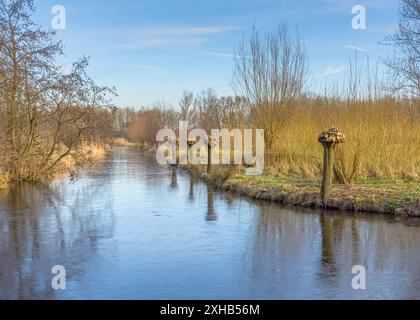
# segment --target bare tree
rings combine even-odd
[[[391,89],[395,92],[400,92],[411,95],[416,97],[420,97],[420,0],[399,0],[399,9],[400,19],[397,31],[392,35],[386,38],[385,44],[389,44],[394,46],[394,53],[393,57],[383,60],[389,68],[392,80]]]
[[[181,115],[181,120],[183,121],[187,121],[189,122],[193,120],[192,118],[194,113],[193,105],[194,101],[194,95],[192,92],[184,91],[179,103]]]
[[[221,107],[220,109],[223,128],[233,129],[234,128],[238,128],[245,129],[249,122],[249,114],[248,105],[244,99],[238,96],[233,97],[229,96],[227,97],[223,97],[219,98],[219,103]]]
[[[114,137],[121,138],[127,138],[128,128],[129,125],[133,120],[136,115],[136,111],[134,107],[130,107],[126,108],[114,108],[112,111],[112,127],[114,131]]]
[[[163,129],[165,127],[175,130],[174,122],[178,120],[173,119],[176,117],[173,110],[163,109],[158,108],[160,107],[155,107],[152,109],[143,109],[137,112],[131,121],[128,127],[128,138],[133,142],[139,143],[146,146],[150,147],[155,146],[156,142],[156,136],[159,130]],[[156,103],[155,106],[160,105],[160,103]]]
[[[201,92],[201,94],[197,94],[194,101],[195,119],[195,125],[209,132],[214,129],[222,128],[223,124],[223,106],[221,103],[222,100],[218,97],[216,93],[211,87],[206,90]]]
[[[0,84],[0,108],[6,139],[6,148],[9,156],[5,168],[16,181],[40,179],[54,172],[59,164],[67,157],[81,158],[78,148],[81,143],[104,133],[106,125],[102,123],[106,118],[101,111],[104,107],[110,107],[109,94],[115,93],[110,88],[97,86],[86,74],[88,60],[84,58],[74,64],[70,73],[64,74],[61,67],[56,65],[56,58],[63,53],[62,43],[54,40],[54,32],[44,31],[32,22],[31,18],[34,8],[32,0],[0,0],[0,73],[2,80]]]
[[[266,130],[266,142],[269,148],[274,140],[274,135],[287,120],[290,108],[295,101],[301,96],[308,74],[306,51],[300,33],[296,29],[296,35],[292,34],[287,24],[282,23],[275,32],[269,32],[261,37],[254,25],[249,39],[242,41],[237,50],[235,56],[234,86],[237,91],[248,99],[251,107],[251,115],[255,125]]]

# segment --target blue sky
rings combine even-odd
[[[283,20],[298,26],[304,37],[309,57],[312,86],[321,88],[326,82],[338,81],[345,73],[349,58],[354,55],[355,48],[359,48],[359,57],[369,56],[372,63],[390,50],[378,43],[397,26],[397,12],[395,0],[301,0],[297,1],[275,0],[78,0],[35,0],[37,11],[34,18],[36,22],[46,27],[50,27],[52,17],[51,8],[57,4],[66,7],[66,29],[58,32],[66,47],[66,58],[63,64],[69,63],[84,55],[91,56],[91,65],[88,70],[100,85],[116,86],[119,96],[114,102],[119,106],[151,106],[155,100],[163,100],[176,106],[184,89],[198,92],[211,86],[220,95],[232,94],[231,81],[233,66],[232,53],[244,35],[248,34],[253,23],[262,31],[275,29]],[[367,30],[353,30],[352,25],[352,6],[360,4],[365,6],[367,15]]]

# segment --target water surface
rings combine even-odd
[[[137,149],[115,148],[101,167],[90,171],[77,181],[58,181],[49,187],[23,186],[0,192],[0,298],[5,299],[343,299],[420,299],[420,220],[398,220],[391,217],[341,214],[286,208],[279,205],[253,201],[214,191],[185,172],[157,165],[153,155],[140,153]],[[54,291],[51,286],[51,268],[56,265],[64,265],[67,272],[67,288],[63,291]],[[367,267],[367,290],[352,290],[352,268],[355,264]]]

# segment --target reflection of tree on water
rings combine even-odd
[[[98,171],[100,177],[111,176],[115,179],[132,179],[135,181],[141,181],[148,186],[161,186],[162,181],[166,180],[167,168],[159,164],[156,160],[156,156],[151,153],[143,153],[138,151],[128,152],[126,148],[114,148],[108,159],[108,168],[101,167]],[[88,172],[91,177],[93,172]]]
[[[189,200],[194,200],[194,183],[195,183],[193,174],[188,175],[190,176],[189,183]]]
[[[209,185],[207,188],[207,211],[206,220],[209,221],[214,221],[218,219],[218,218],[215,212],[214,205],[214,191]]]
[[[403,273],[405,278],[413,277],[414,282],[419,280],[419,260],[414,253],[420,245],[420,238],[415,228],[408,228],[404,225],[391,223],[382,217],[362,216],[329,213],[325,213],[320,216],[320,222],[322,242],[322,251],[320,268],[317,273],[319,279],[323,285],[333,286],[343,289],[337,293],[344,297],[359,297],[363,294],[380,297],[395,296],[396,291],[400,290],[399,285],[404,282],[400,277]],[[365,267],[367,271],[368,290],[364,292],[356,291],[351,289],[352,267],[360,264]],[[374,283],[378,274],[380,278],[386,275],[387,281]],[[389,287],[384,286],[386,282]],[[406,288],[402,285],[401,289]],[[413,238],[409,239],[411,234]]]
[[[314,214],[298,214],[293,211],[274,204],[259,203],[258,212],[255,217],[255,221],[252,225],[252,229],[250,243],[251,248],[247,253],[251,262],[249,273],[256,288],[269,288],[272,292],[263,292],[269,297],[274,295],[280,298],[290,297],[295,298],[300,297],[296,290],[300,290],[300,286],[306,279],[300,279],[306,277],[307,269],[313,268],[312,263],[316,263],[316,258],[313,253],[316,245],[313,241],[319,231],[315,223],[317,216]]]
[[[317,214],[316,211],[303,211],[299,214],[296,209],[291,210],[270,204],[260,204],[260,211],[252,228],[253,232],[249,244],[249,248],[244,255],[244,261],[251,261],[250,265],[244,264],[245,269],[250,267],[249,273],[253,286],[253,295],[258,288],[271,288],[271,292],[263,291],[269,296],[275,295],[279,298],[300,298],[315,297],[348,298],[360,297],[361,294],[372,295],[367,297],[396,296],[396,290],[401,290],[401,297],[413,295],[406,290],[420,289],[420,257],[417,253],[420,246],[420,235],[417,228],[412,228],[399,224],[391,223],[381,217],[342,215],[334,213]],[[351,287],[353,265],[364,265],[367,269],[369,280],[368,290],[364,292],[355,292]],[[407,280],[413,286],[406,286]],[[382,281],[385,276],[387,281]]]
[[[8,290],[12,289],[19,293],[14,297],[24,299],[23,293],[25,289],[29,290],[27,294],[32,294],[33,287],[32,283],[34,279],[28,278],[25,271],[33,268],[29,262],[40,257],[39,222],[36,216],[36,209],[39,205],[41,199],[37,196],[32,197],[32,192],[36,187],[23,184],[18,187],[12,187],[4,196],[3,202],[7,208],[0,210],[8,214],[13,214],[10,218],[4,215],[0,215],[0,227],[1,231],[0,236],[0,297],[8,297]],[[46,188],[38,187],[41,192]],[[26,246],[27,242],[31,244],[29,248]]]
[[[202,212],[203,216],[187,216],[201,219],[223,214],[224,224],[207,223],[208,230],[230,231],[216,234],[218,240],[225,241],[229,255],[219,267],[225,267],[233,288],[252,298],[360,298],[351,288],[351,266],[358,264],[366,265],[368,272],[368,293],[376,290],[378,298],[414,298],[420,290],[420,233],[415,223],[396,223],[395,218],[349,216],[327,213],[320,217],[317,211],[284,208],[278,205],[251,201],[243,199],[227,204],[230,194],[218,194],[216,204],[213,189],[199,182],[195,186],[190,178],[190,189],[196,201],[187,201],[188,176],[181,174],[177,180],[181,192],[168,192],[171,176],[167,167],[155,167],[148,163],[152,156],[146,155],[141,160],[135,151],[126,154],[115,151],[115,160],[105,173],[99,170],[72,185],[64,184],[50,189],[24,186],[18,189],[0,193],[0,298],[75,298],[98,297],[105,291],[107,297],[118,294],[111,285],[116,278],[110,274],[110,265],[117,272],[124,271],[138,261],[134,250],[135,261],[120,261],[125,249],[145,248],[150,256],[162,247],[146,240],[133,243],[131,237],[127,240],[133,247],[125,248],[125,241],[118,240],[127,225],[130,232],[137,229],[125,211],[142,204],[147,209],[161,202],[164,196],[172,197],[169,205],[162,208],[169,211],[179,203],[182,209],[194,208]],[[50,286],[52,265],[63,264],[68,272],[68,291],[53,292]],[[166,220],[175,226],[173,219],[154,219],[144,215],[145,222],[166,228]],[[113,206],[119,219],[118,239],[101,241],[114,236]],[[129,273],[129,281],[136,283],[138,273]],[[141,199],[130,194],[134,189],[142,189],[134,195],[147,195]],[[164,264],[157,274],[157,279],[166,268]],[[199,268],[204,275],[208,270]],[[210,268],[212,273],[219,269]],[[117,198],[126,195],[126,199]]]
[[[335,263],[335,259],[334,255],[343,238],[344,226],[343,224],[344,220],[341,216],[337,219],[332,215],[328,215],[328,212],[324,212],[319,215],[320,219],[319,224],[321,229],[322,247],[322,252],[321,263],[324,269],[325,268],[327,272],[322,272],[328,277],[332,277],[336,276],[338,272],[337,267]]]
[[[66,267],[68,282],[74,277],[82,276],[83,267],[98,250],[97,245],[98,240],[113,237],[114,222],[112,208],[111,184],[91,184],[78,186],[62,183],[62,185],[50,188],[27,185],[23,185],[10,190],[1,204],[0,213],[0,244],[0,298],[17,298],[21,299],[36,298],[53,298],[55,294],[51,287],[51,268],[55,265],[62,265]]]
[[[340,268],[335,262],[336,246],[340,243],[342,238],[343,230],[342,218],[338,219],[334,219],[333,217],[329,216],[327,212],[324,212],[319,215],[319,224],[321,231],[321,243],[322,245],[321,250],[322,250],[320,262],[322,267],[318,273],[319,278],[323,281],[332,281],[339,276]]]
[[[171,176],[171,182],[170,187],[174,189],[178,187],[177,176],[177,167],[175,166],[170,166],[169,168]]]

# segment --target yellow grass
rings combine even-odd
[[[106,154],[109,150],[109,146],[102,144],[83,142],[80,146],[77,151],[79,155],[81,155],[80,159],[84,159],[83,162],[85,163],[77,163],[72,155],[65,157],[60,163],[58,167],[58,172],[63,172],[67,173],[71,171],[75,167],[78,165],[83,165],[98,161],[105,158]]]
[[[127,139],[123,138],[115,138],[113,141],[113,145],[118,146],[126,146],[130,144],[130,143]]]
[[[0,170],[0,189],[2,189],[6,188],[8,180],[7,175]]]
[[[354,180],[358,180],[371,178],[395,181],[400,180],[408,180],[420,182],[420,102],[396,102],[392,99],[384,99],[374,102],[336,102],[329,105],[312,107],[301,105],[294,109],[287,123],[281,130],[271,150],[268,150],[268,172],[277,175],[295,175],[317,180],[321,174],[322,148],[316,139],[321,132],[333,127],[337,127],[343,130],[347,137],[346,142],[336,150],[337,162],[345,172],[347,177],[353,176]]]

